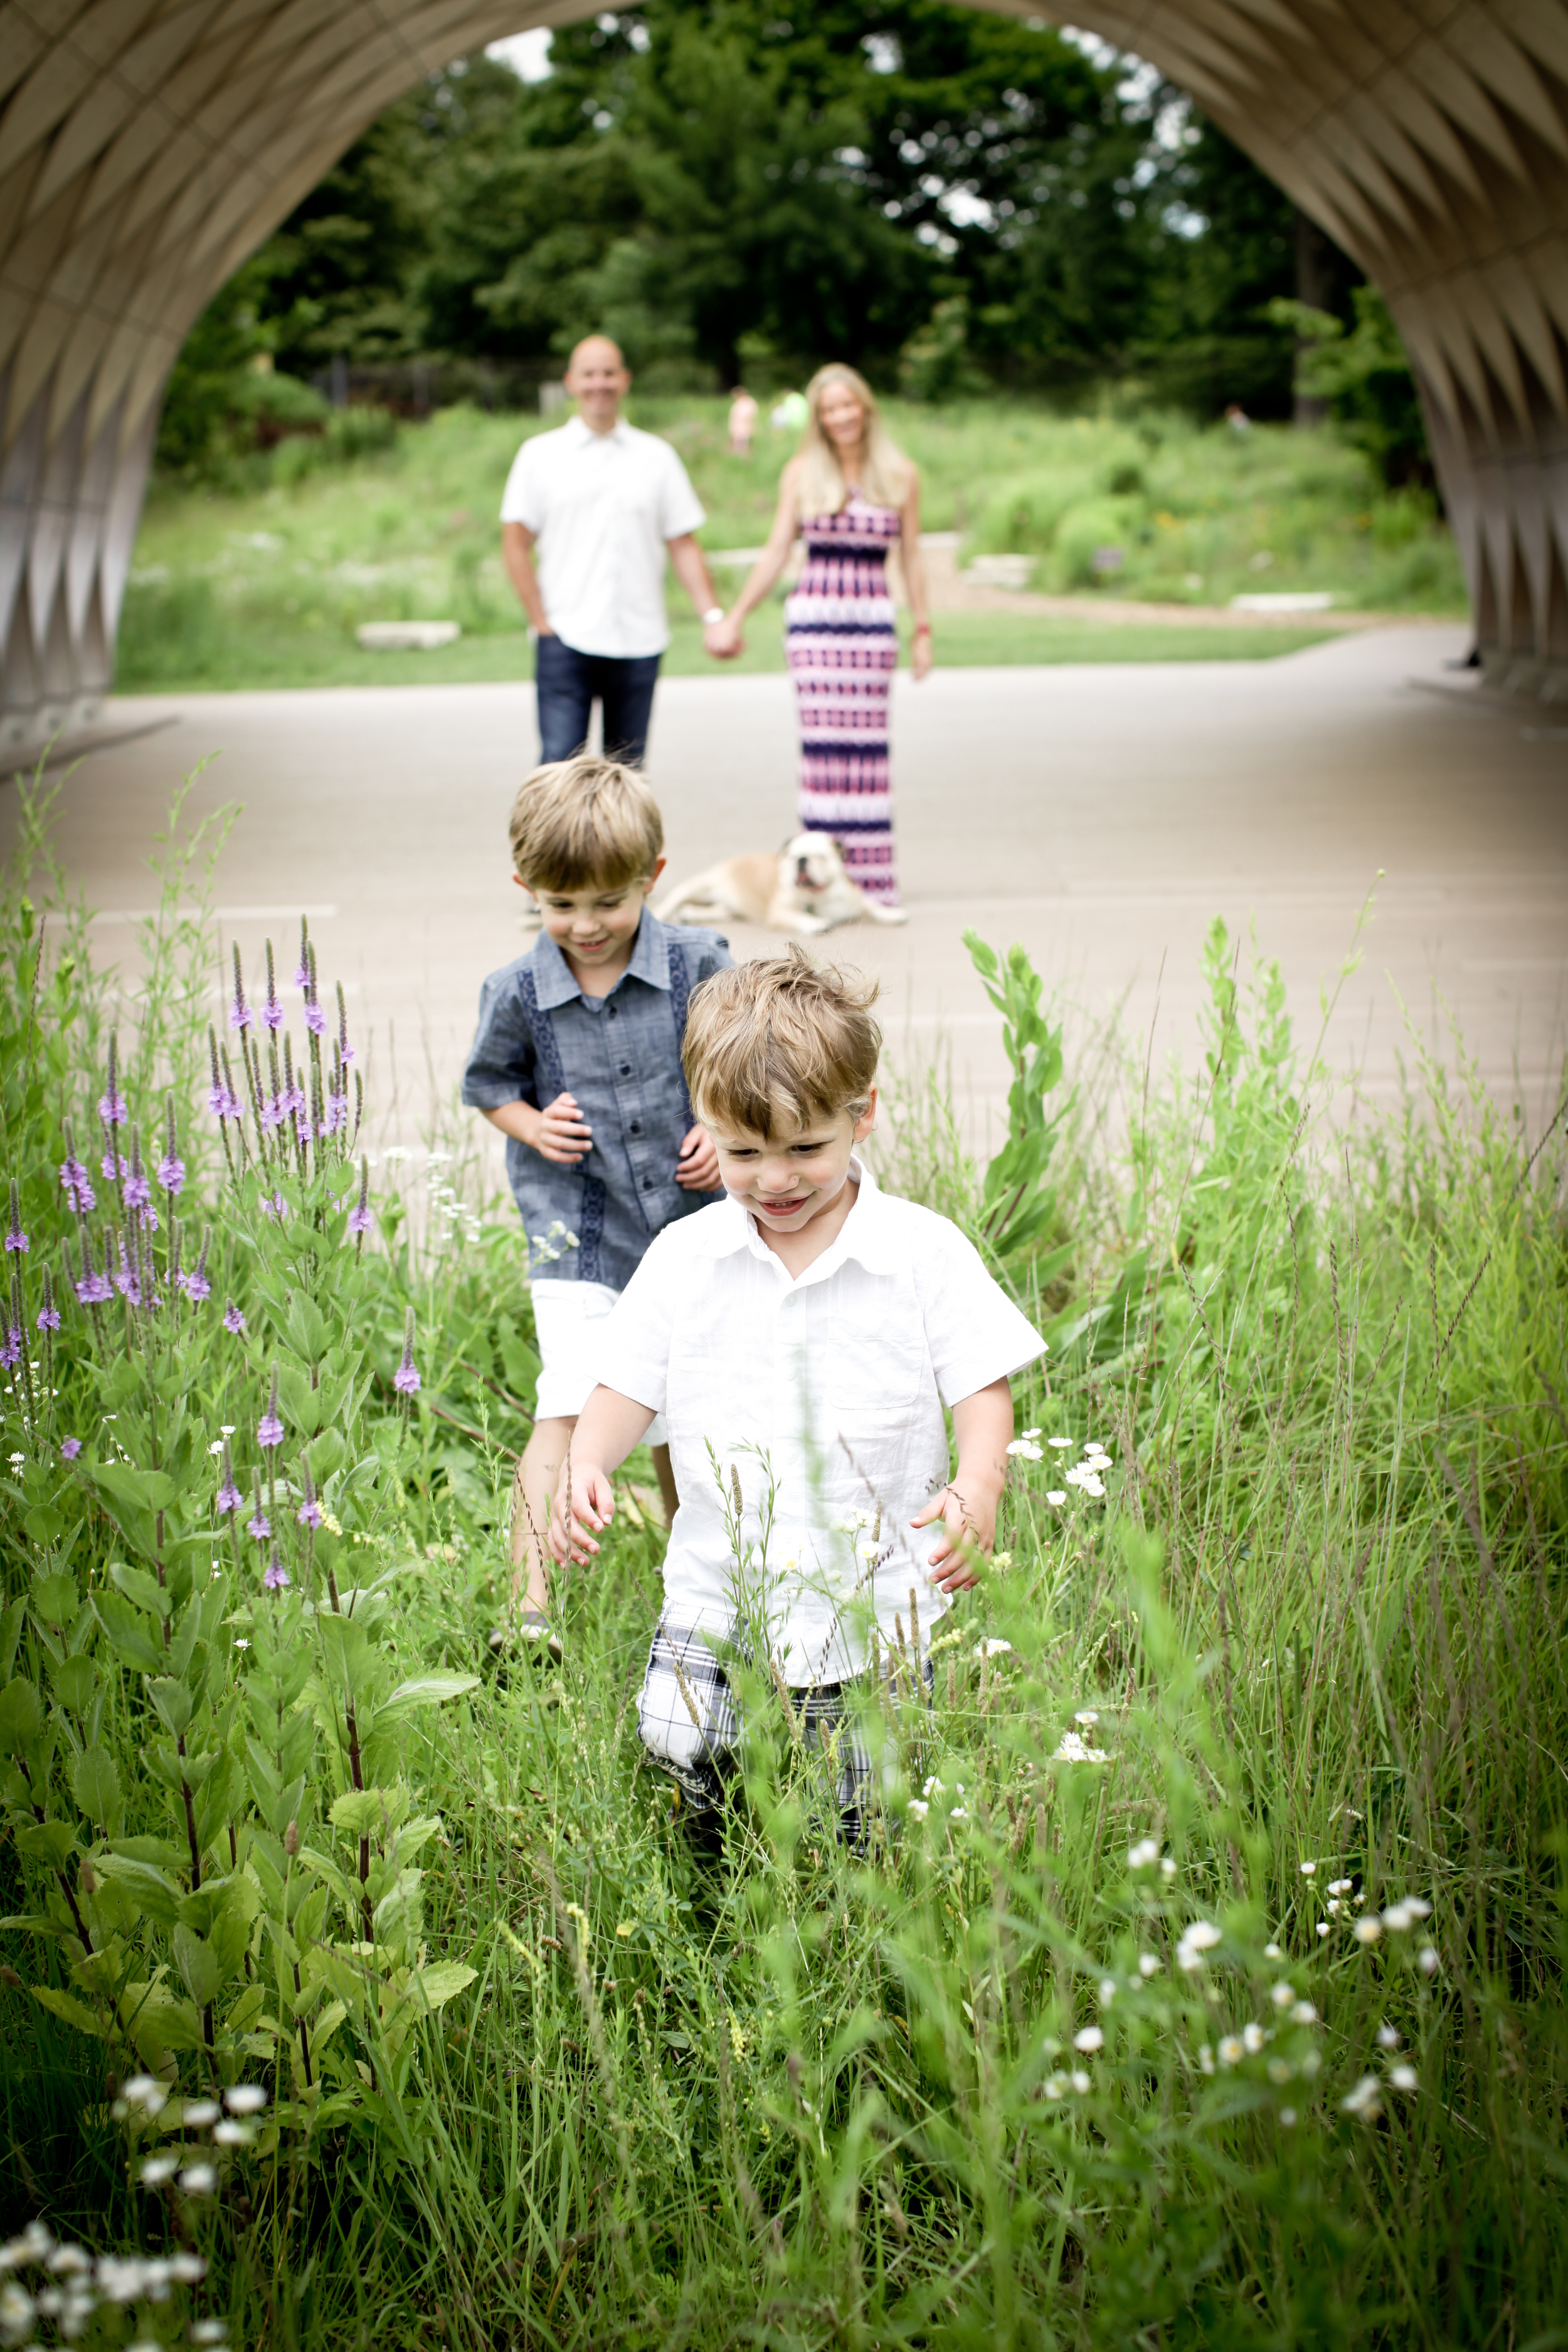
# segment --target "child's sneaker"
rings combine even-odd
[[[552,1661],[559,1664],[563,1655],[562,1643],[544,1612],[535,1608],[525,1606],[521,1611],[519,1621],[519,1632],[524,1643],[540,1644],[546,1648]]]

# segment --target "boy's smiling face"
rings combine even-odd
[[[616,884],[594,883],[574,890],[535,889],[544,930],[573,965],[591,973],[623,969],[629,957],[644,906],[667,862],[661,856],[646,877]]]
[[[852,1152],[875,1124],[875,1091],[864,1112],[858,1116],[847,1108],[802,1126],[784,1111],[769,1137],[742,1128],[731,1129],[711,1118],[705,1120],[718,1153],[721,1180],[728,1194],[753,1215],[766,1238],[796,1236],[823,1218],[836,1226],[847,1216],[854,1197],[847,1192]]]

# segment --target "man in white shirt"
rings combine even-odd
[[[731,1643],[789,1694],[796,1728],[837,1747],[840,1811],[847,1836],[859,1836],[871,1763],[843,1695],[878,1651],[923,1676],[931,1627],[991,1548],[1015,1424],[1009,1376],[1038,1359],[1046,1345],[953,1224],[922,1207],[882,1194],[856,1151],[873,1124],[879,1034],[868,1010],[876,988],[813,966],[800,950],[712,974],[691,999],[683,1057],[694,1110],[712,1135],[727,1198],[658,1235],[605,1327],[595,1390],[580,1419],[552,1514],[551,1548],[557,1560],[591,1559],[616,1507],[611,1476],[663,1410],[680,1498],[664,1564],[664,1606],[638,1708],[643,1743],[699,1814],[720,1806],[739,1741],[739,1706],[721,1658]],[[951,1475],[944,1407],[952,1414],[958,1462]]]
[[[592,335],[574,350],[564,382],[579,412],[567,426],[524,441],[513,463],[500,506],[503,562],[537,637],[536,687],[542,762],[562,761],[586,748],[593,702],[602,703],[604,755],[641,767],[660,657],[669,640],[662,588],[667,554],[705,625],[723,617],[694,533],[706,519],[679,457],[668,441],[628,425],[618,414],[631,380],[616,344]]]

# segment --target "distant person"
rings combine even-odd
[[[1239,404],[1232,403],[1225,411],[1225,420],[1233,433],[1238,436],[1245,436],[1251,431],[1251,420]]]
[[[521,1633],[559,1653],[558,1631],[550,1624],[542,1542],[554,1484],[579,1414],[596,1381],[595,1351],[610,1310],[656,1234],[719,1195],[714,1146],[692,1116],[679,1061],[689,998],[698,984],[731,961],[724,940],[713,930],[667,929],[645,904],[664,863],[660,813],[640,775],[607,761],[584,758],[540,769],[520,789],[510,822],[516,879],[539,898],[544,933],[528,953],[487,978],[461,1095],[507,1137],[507,1172],[524,1223],[541,1368],[532,1431],[517,1471],[512,1507],[511,1560],[527,1585]],[[662,1423],[647,1432],[668,1513],[677,1502]]]
[[[732,658],[743,647],[743,621],[773,587],[797,535],[805,541],[806,566],[785,604],[787,655],[795,687],[800,735],[799,822],[801,831],[829,835],[837,842],[852,881],[882,907],[898,905],[891,815],[889,735],[889,690],[899,651],[894,609],[886,572],[888,553],[900,546],[914,625],[911,667],[917,682],[928,676],[933,658],[920,533],[918,470],[889,438],[869,387],[855,370],[835,363],[817,372],[806,391],[807,425],[800,450],[784,467],[770,538],[731,613],[705,630],[706,647],[716,658]]]
[[[565,426],[525,440],[511,467],[501,505],[503,562],[537,637],[535,671],[542,763],[570,759],[586,746],[594,701],[602,704],[604,754],[638,768],[644,763],[655,682],[669,635],[663,591],[666,553],[705,624],[722,617],[705,562],[693,535],[706,519],[679,457],[667,441],[626,425],[618,413],[631,381],[617,345],[604,336],[590,336],[574,348],[563,382],[579,412]]]
[[[732,391],[728,419],[730,454],[740,458],[749,458],[759,411],[755,398],[742,386]]]

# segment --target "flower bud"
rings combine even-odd
[[[0,1964],[0,1983],[12,1990],[23,1988],[24,1979],[13,1968],[5,1964]]]
[[[89,1862],[84,1858],[80,1869],[80,1884],[83,1894],[90,1896],[97,1892],[98,1882]]]
[[[300,1843],[300,1833],[298,1822],[296,1820],[289,1822],[285,1832],[283,1843],[286,1855],[291,1859],[297,1854]]]

